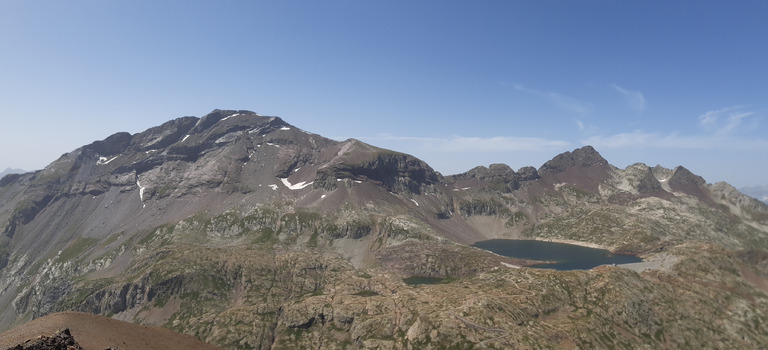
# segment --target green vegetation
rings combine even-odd
[[[528,220],[527,216],[522,212],[518,211],[511,215],[506,224],[507,227],[511,227],[521,223],[526,223]]]

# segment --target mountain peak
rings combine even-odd
[[[684,186],[689,186],[687,185],[700,186],[706,184],[706,181],[702,177],[695,174],[686,168],[682,166],[677,166],[673,171],[668,181],[671,187],[677,185]]]
[[[592,146],[588,145],[569,152],[565,152],[556,156],[551,160],[547,162],[539,168],[538,173],[541,175],[563,173],[567,168],[574,167],[589,167],[593,165],[608,165],[608,163]]]

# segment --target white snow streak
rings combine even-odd
[[[235,117],[241,115],[240,113],[235,113],[235,114],[228,116],[220,120],[220,121],[224,121],[230,118]]]
[[[119,155],[109,159],[108,159],[105,157],[99,157],[99,161],[96,163],[99,165],[103,165],[107,164],[118,157],[119,157]]]
[[[185,135],[183,139],[180,141],[183,142],[191,135],[188,134],[186,135]]]
[[[137,179],[136,183],[139,188],[140,201],[141,200],[143,203],[143,195],[146,187],[142,187],[139,181]]]
[[[270,188],[272,188],[272,190],[277,190],[278,186],[279,185],[273,184],[269,185]]]
[[[519,269],[521,267],[519,266],[503,262],[501,262],[502,265],[506,267]]]
[[[325,198],[326,196],[324,193],[322,196],[321,194],[321,199]]]
[[[409,199],[418,206],[419,206],[419,203],[415,200],[413,199]]]
[[[286,131],[292,129],[289,127],[282,127],[280,130]]]
[[[287,178],[279,178],[283,184],[287,187],[292,190],[299,190],[304,188],[312,184],[314,182],[311,182],[307,183],[303,181],[293,185],[289,182]]]

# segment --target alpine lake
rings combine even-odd
[[[531,265],[526,267],[560,270],[587,270],[600,265],[620,264],[642,262],[641,258],[633,255],[615,254],[607,250],[587,247],[578,245],[545,241],[533,240],[494,239],[476,242],[473,246],[504,256],[514,258],[541,261],[543,263]]]

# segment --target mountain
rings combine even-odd
[[[371,348],[394,349],[433,348],[712,348],[756,348],[768,342],[768,206],[725,183],[710,184],[681,165],[673,169],[637,163],[622,169],[613,166],[590,145],[560,154],[538,168],[513,169],[500,163],[445,177],[414,156],[380,148],[355,140],[335,141],[302,130],[276,117],[264,117],[248,111],[216,110],[202,118],[182,117],[134,135],[121,132],[71,151],[38,172],[3,177],[0,186],[0,331],[55,312],[73,310],[182,332],[224,348]],[[562,271],[526,268],[532,261],[504,257],[469,246],[475,242],[494,238],[519,238],[570,242],[643,256],[646,262],[625,266],[602,266],[589,270]]]
[[[1,172],[0,173],[0,179],[5,176],[11,174],[18,174],[23,173],[26,171],[19,169],[7,168]]]

